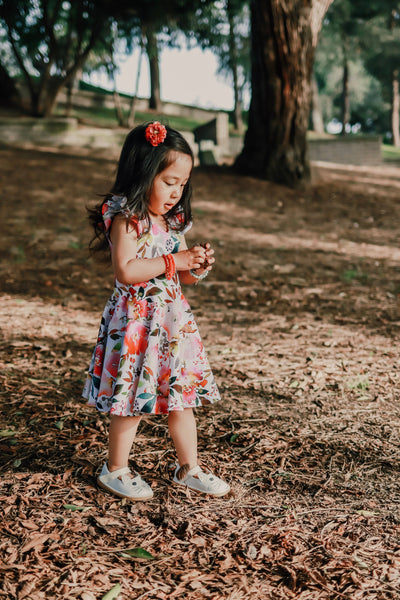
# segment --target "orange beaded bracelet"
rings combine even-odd
[[[171,253],[167,255],[163,255],[163,257],[165,264],[165,271],[166,279],[168,280],[172,279],[176,272],[176,267],[174,259]]]

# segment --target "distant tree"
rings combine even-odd
[[[364,50],[366,68],[379,80],[390,98],[391,110],[391,128],[393,145],[400,146],[400,133],[399,118],[400,108],[399,85],[400,65],[399,67],[400,45],[400,11],[393,9],[385,15],[378,16],[368,22],[366,27],[369,43],[365,45]],[[379,53],[372,50],[379,47]]]
[[[150,85],[150,91],[149,108],[160,111],[162,107],[161,97],[160,74],[159,41],[157,28],[155,25],[148,23],[143,23],[142,28],[143,35],[145,39],[145,43],[146,51],[149,63]]]
[[[342,65],[342,79],[341,100],[340,104],[341,108],[340,120],[342,124],[342,135],[346,135],[351,116],[350,97],[350,61],[356,49],[358,42],[358,33],[359,23],[356,17],[354,7],[351,0],[335,0],[331,5],[326,16],[326,29],[333,30],[333,34],[338,43],[336,47],[336,62],[341,61]]]
[[[144,45],[148,59],[149,65],[150,94],[149,107],[161,112],[162,107],[160,77],[160,53],[163,47],[177,45],[177,34],[179,30],[185,30],[188,23],[192,21],[196,12],[201,6],[210,4],[211,0],[151,0],[134,0],[120,0],[116,6],[116,17],[118,21],[120,31],[127,44],[127,49],[132,51],[132,46],[129,42],[129,37],[139,41]]]
[[[235,128],[238,132],[243,132],[243,93],[245,86],[249,84],[250,78],[250,17],[248,0],[223,0],[204,5],[193,15],[194,21],[188,28],[195,37],[202,47],[211,49],[218,58],[220,72],[229,76],[233,86],[234,102],[233,119]]]
[[[324,133],[325,129],[319,94],[319,90],[317,80],[314,73],[311,82],[311,94],[312,96],[311,100],[310,121],[310,130],[316,133],[320,134]]]
[[[318,88],[318,95],[324,122],[328,123],[334,119],[341,123],[361,124],[363,131],[376,133],[387,131],[390,126],[387,113],[388,105],[384,96],[389,98],[386,83],[376,78],[371,71],[366,69],[366,56],[377,56],[379,62],[384,62],[381,53],[380,41],[376,40],[371,44],[370,17],[371,3],[367,14],[365,5],[357,4],[359,0],[352,0],[352,25],[342,24],[338,18],[340,3],[336,9],[335,17],[331,16],[337,0],[334,1],[326,15],[319,38],[314,63],[314,73]],[[349,51],[346,58],[343,50],[343,35],[348,37]],[[350,18],[347,12],[346,19]],[[347,69],[343,68],[346,62]]]
[[[24,81],[30,97],[30,112],[37,116],[49,116],[54,108],[58,95],[64,85],[73,79],[77,71],[81,69],[95,45],[102,42],[109,32],[110,19],[108,6],[106,0],[78,0],[74,1],[48,0],[0,0],[0,14],[14,63]]]
[[[252,96],[249,113],[249,124],[243,148],[235,163],[236,171],[292,186],[298,186],[309,178],[309,164],[307,154],[306,132],[308,128],[311,94],[311,76],[315,49],[323,18],[332,0],[290,0],[283,2],[276,0],[251,0],[251,18]]]

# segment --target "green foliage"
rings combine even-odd
[[[399,68],[400,40],[400,22],[397,17],[389,23],[387,15],[381,15],[366,23],[366,32],[368,37],[369,43],[365,45],[363,52],[365,59],[365,64],[370,73],[380,81],[384,85],[386,90],[390,89],[392,83],[393,71]],[[379,52],[375,51],[379,47]],[[390,98],[390,91],[388,95]]]
[[[62,86],[70,80],[84,63],[90,52],[97,44],[103,45],[109,31],[109,18],[103,1],[85,0],[78,2],[61,2],[57,0],[15,0],[11,2],[7,0],[0,0],[0,17],[3,21],[4,37],[7,41],[9,58],[6,64],[23,76],[30,95],[32,113],[38,115],[48,115],[51,111],[58,93]]]
[[[218,56],[219,72],[228,78],[232,83],[234,94],[235,109],[231,119],[239,130],[241,129],[243,98],[244,93],[250,84],[251,67],[250,52],[250,15],[249,2],[245,0],[227,0],[223,2],[207,2],[196,12],[194,21],[188,26],[189,34],[204,48],[210,49]]]
[[[389,0],[366,2],[362,0],[335,0],[327,13],[317,49],[314,69],[320,94],[320,100],[325,124],[335,118],[340,120],[341,114],[343,68],[344,60],[348,60],[350,77],[350,93],[351,123],[360,123],[364,132],[385,134],[391,128],[391,104],[393,71],[397,66],[400,49],[400,2]]]

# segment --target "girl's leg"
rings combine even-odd
[[[195,419],[192,409],[185,409],[182,411],[171,411],[169,414],[169,430],[175,446],[179,465],[175,471],[174,478],[174,482],[181,485],[186,486],[190,489],[216,497],[226,495],[230,490],[230,485],[211,473],[205,473],[198,464],[197,455],[197,431]]]
[[[108,468],[110,472],[128,466],[129,455],[133,444],[141,417],[140,416],[126,417],[112,415],[109,430],[109,449]]]
[[[169,431],[174,444],[178,460],[180,466],[188,465],[190,469],[198,464],[197,451],[197,429],[195,419],[192,408],[187,408],[182,411],[170,411],[168,418]]]
[[[102,470],[97,479],[99,486],[114,494],[119,497],[140,501],[149,499],[153,497],[153,492],[150,486],[137,474],[134,476],[130,473],[128,465],[129,456],[135,437],[140,417],[129,417],[111,416],[111,421],[109,431],[109,456],[108,463],[104,464]]]

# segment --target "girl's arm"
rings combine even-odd
[[[129,284],[134,284],[143,282],[159,276],[165,273],[166,268],[164,260],[162,256],[151,258],[140,259],[136,258],[137,244],[137,233],[132,225],[127,226],[127,222],[125,218],[116,216],[113,221],[110,233],[110,238],[112,245],[112,266],[116,279],[122,283]],[[203,247],[197,246],[188,250],[185,243],[185,248],[174,254],[174,258],[177,271],[188,271],[191,269],[199,269],[205,260],[206,252]]]
[[[205,253],[205,257],[209,265],[205,268],[200,265],[200,268],[192,267],[186,270],[179,270],[179,277],[181,282],[185,284],[193,284],[199,280],[191,275],[190,270],[194,270],[199,276],[206,271],[210,271],[212,269],[212,265],[215,261],[215,258],[213,257],[214,251],[208,242],[205,249],[203,249]],[[187,250],[187,245],[184,237],[180,244],[180,250]]]

